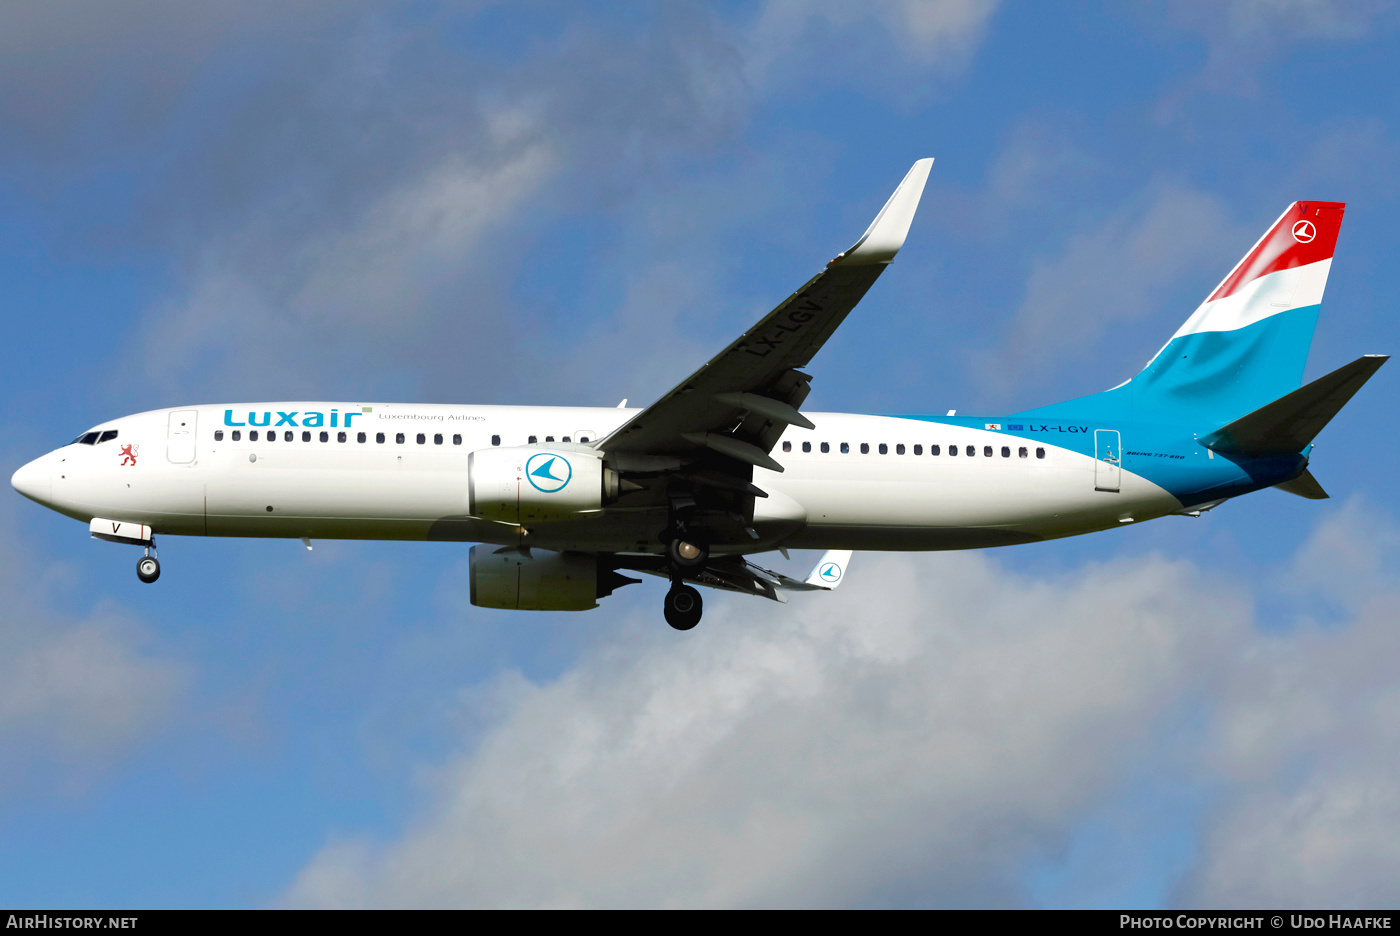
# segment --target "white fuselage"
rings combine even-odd
[[[498,446],[580,446],[604,437],[638,411],[620,408],[296,403],[197,406],[135,414],[94,427],[118,433],[111,441],[64,446],[21,469],[26,495],[84,522],[97,517],[147,525],[159,534],[468,541],[594,552],[658,552],[665,510],[628,508],[626,500],[583,516],[524,527],[470,517],[466,479],[469,453]],[[770,495],[756,500],[750,542],[714,544],[715,552],[751,552],[778,547],[893,550],[963,548],[1024,542],[1110,528],[1179,511],[1183,505],[1161,487],[1125,470],[1117,491],[1096,490],[1096,459],[1048,444],[1031,444],[996,432],[905,418],[811,412],[816,430],[789,429],[772,454],[786,471],[754,470],[753,483]]]

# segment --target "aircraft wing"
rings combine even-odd
[[[710,451],[737,461],[781,472],[784,468],[767,454],[788,425],[815,428],[797,409],[809,393],[810,377],[801,371],[869,289],[903,245],[933,161],[929,157],[916,162],[861,238],[787,299],[686,380],[595,445],[607,453],[682,457]]]

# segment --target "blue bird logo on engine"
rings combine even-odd
[[[526,466],[526,476],[532,486],[543,493],[555,493],[563,489],[570,481],[572,474],[571,466],[567,460],[557,455],[549,453],[537,453],[528,460]]]

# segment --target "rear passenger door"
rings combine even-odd
[[[1121,466],[1121,445],[1119,432],[1115,430],[1095,430],[1095,487],[1096,491],[1115,492],[1120,491]]]

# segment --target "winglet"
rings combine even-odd
[[[831,264],[854,265],[889,264],[903,245],[918,205],[934,158],[924,158],[917,161],[856,244],[835,258]]]
[[[828,550],[821,558],[806,579],[806,584],[829,590],[836,588],[842,580],[848,567],[852,554],[851,550]]]

